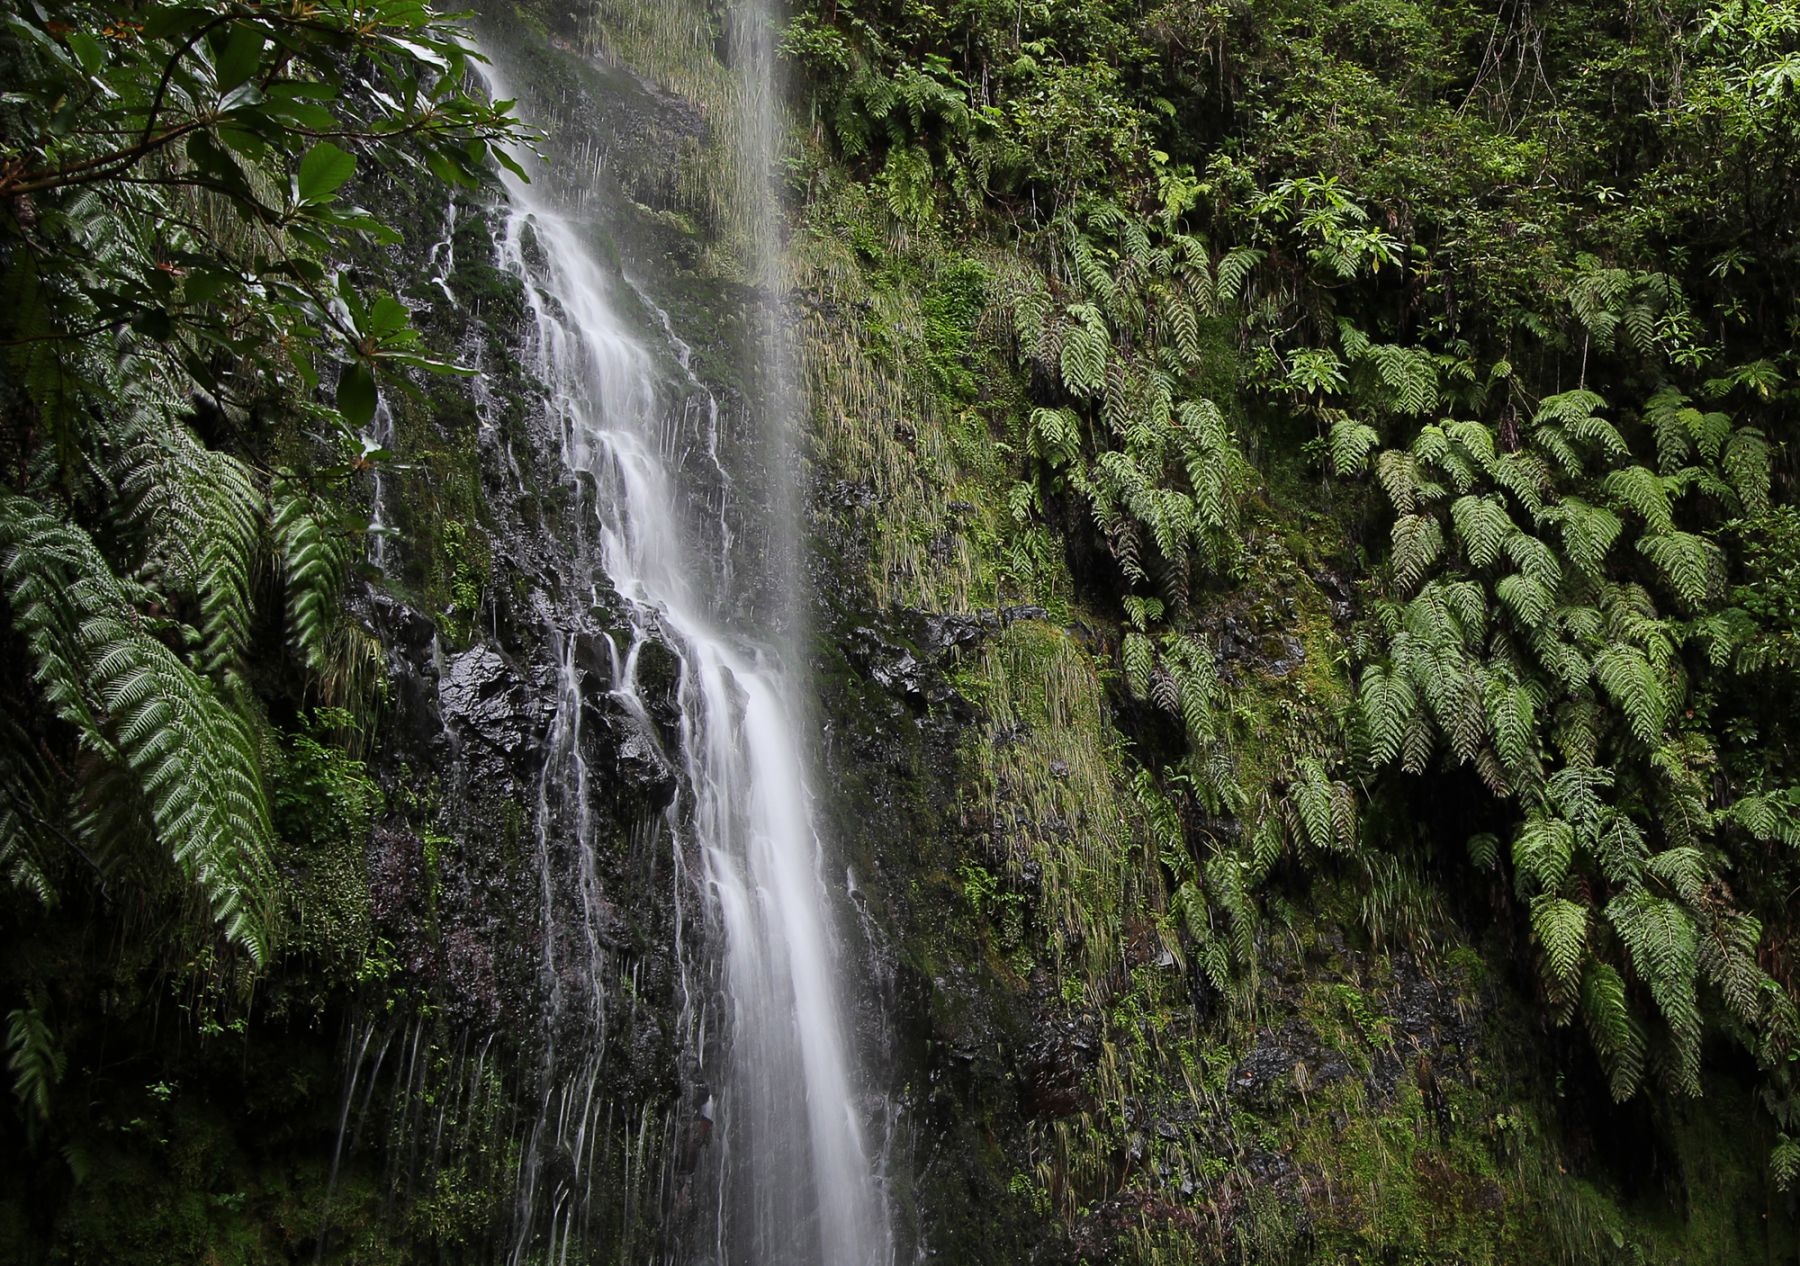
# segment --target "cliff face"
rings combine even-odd
[[[1205,718],[1185,714],[1188,669],[1158,660],[1154,690],[1136,689],[1121,651],[1147,626],[1104,530],[1069,485],[1033,492],[1020,477],[1043,371],[1021,361],[1005,298],[1041,281],[991,226],[913,226],[801,127],[783,175],[790,273],[781,299],[805,388],[806,678],[815,690],[815,785],[858,1044],[905,1260],[987,1263],[1778,1261],[1796,1251],[1791,1207],[1769,1184],[1747,1061],[1709,1049],[1705,1099],[1614,1104],[1579,1034],[1550,1024],[1496,875],[1447,864],[1428,846],[1272,858],[1254,880],[1238,868],[1274,793],[1341,736],[1368,504],[1299,456],[1295,420],[1234,413],[1246,453],[1237,561],[1194,588],[1182,635],[1211,650]],[[714,1140],[690,992],[712,988],[695,873],[662,822],[680,778],[674,650],[649,644],[637,669],[652,724],[627,714],[614,689],[624,613],[582,528],[596,491],[561,467],[562,433],[523,352],[531,334],[522,282],[495,262],[504,209],[490,192],[441,201],[378,178],[361,195],[408,243],[355,265],[412,300],[431,343],[480,371],[394,399],[378,515],[393,535],[351,586],[350,611],[382,648],[362,747],[276,689],[292,835],[282,870],[293,940],[247,1004],[204,996],[206,971],[120,957],[70,909],[42,918],[27,972],[61,1000],[71,1074],[90,1106],[32,1173],[5,1180],[0,1247],[19,1261],[689,1261]],[[579,23],[531,6],[484,13],[492,49],[552,161],[593,172],[590,232],[670,372],[716,409],[717,465],[684,464],[697,500],[721,508],[755,575],[770,480],[756,422],[771,389],[755,333],[769,302],[744,254],[743,173],[729,137],[730,79],[711,11],[603,5]],[[1411,843],[1469,835],[1475,777],[1447,773],[1433,795],[1375,800],[1360,830]],[[1202,328],[1196,374],[1228,410],[1239,388],[1223,332]],[[774,620],[775,602],[749,586],[735,600],[750,622]],[[1200,728],[1210,767],[1183,763]]]

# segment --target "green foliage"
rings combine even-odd
[[[1759,797],[1721,806],[1688,771],[1711,750],[1704,736],[1676,727],[1693,681],[1678,652],[1686,639],[1709,638],[1708,665],[1724,664],[1741,625],[1721,605],[1726,560],[1716,540],[1720,512],[1688,503],[1696,488],[1729,513],[1744,505],[1739,483],[1761,497],[1759,480],[1733,480],[1722,467],[1737,430],[1724,413],[1701,414],[1678,393],[1664,388],[1644,408],[1664,475],[1636,463],[1622,434],[1598,415],[1604,403],[1590,391],[1544,399],[1518,449],[1506,451],[1491,428],[1479,422],[1428,423],[1406,450],[1389,450],[1377,464],[1394,514],[1390,596],[1377,607],[1370,631],[1374,661],[1363,670],[1358,709],[1373,761],[1423,774],[1435,751],[1474,768],[1495,794],[1523,805],[1511,852],[1548,994],[1565,1023],[1579,1005],[1616,1094],[1630,1094],[1643,1078],[1647,1043],[1632,999],[1645,997],[1662,1023],[1655,1069],[1674,1088],[1698,1094],[1702,980],[1710,981],[1739,1023],[1786,1041],[1786,1014],[1762,1006],[1771,982],[1756,961],[1757,922],[1725,903],[1717,853],[1702,844],[1726,822],[1768,837],[1788,827]],[[1585,327],[1611,336],[1605,304],[1624,305],[1636,289],[1615,287],[1572,299]],[[1646,581],[1702,620],[1687,627],[1659,611]],[[1633,534],[1640,565],[1613,547]],[[1646,851],[1653,829],[1672,847]]]
[[[26,1009],[13,1009],[7,1016],[7,1065],[13,1076],[15,1096],[31,1117],[40,1122],[48,1119],[51,1112],[53,1091],[65,1072],[66,1062],[39,1010],[34,1007]]]
[[[1353,757],[1372,757],[1371,789],[1402,821],[1432,813],[1446,778],[1466,768],[1489,790],[1467,852],[1510,877],[1554,1018],[1583,1025],[1618,1097],[1651,1082],[1693,1092],[1702,1034],[1730,1034],[1764,1069],[1763,1099],[1788,1139],[1800,1133],[1788,1062],[1800,1040],[1794,1027],[1792,725],[1784,715],[1800,659],[1800,544],[1782,452],[1794,405],[1800,109],[1800,21],[1776,0],[1644,10],[1575,5],[1491,13],[1397,1],[1372,5],[865,4],[804,3],[789,38],[816,75],[815,110],[830,110],[840,69],[896,84],[913,69],[963,98],[908,115],[886,104],[860,132],[854,103],[826,127],[855,174],[879,175],[894,148],[926,146],[942,189],[935,229],[1004,235],[1021,260],[995,287],[1030,400],[1019,413],[1014,517],[1036,529],[1063,497],[1086,511],[1116,570],[1081,579],[1121,603],[1118,657],[1129,696],[1170,707],[1169,638],[1194,635],[1194,610],[1248,570],[1233,538],[1261,490],[1240,464],[1249,453],[1269,484],[1309,429],[1334,478],[1320,498],[1357,527],[1356,703],[1347,748],[1288,763],[1244,825],[1247,856],[1297,854],[1325,867],[1357,838],[1370,876],[1390,817],[1340,830]],[[1200,874],[1171,868],[1175,906],[1192,928],[1224,924]],[[1208,437],[1196,472],[1174,429],[1182,406],[1211,402],[1229,427]]]
[[[130,775],[134,795],[121,796],[103,782],[102,799],[80,825],[101,853],[132,834],[138,804],[157,840],[207,895],[216,919],[259,960],[267,954],[271,835],[253,726],[231,694],[232,680],[215,685],[142,627],[138,605],[149,594],[138,585],[118,579],[86,533],[21,496],[0,497],[0,574],[15,626],[32,652],[34,682],[58,717],[73,728],[84,751]]]
[[[8,358],[6,493],[0,500],[0,568],[8,630],[23,646],[30,683],[19,702],[40,717],[0,731],[0,758],[10,782],[0,813],[0,859],[13,883],[49,903],[70,853],[106,875],[160,854],[204,896],[214,920],[259,963],[275,945],[273,831],[265,782],[265,722],[250,679],[279,673],[281,656],[258,658],[266,578],[281,576],[293,657],[329,695],[339,694],[346,633],[340,589],[362,533],[342,531],[328,494],[367,465],[357,428],[372,415],[378,376],[404,389],[406,371],[448,369],[424,355],[405,306],[387,294],[363,295],[336,262],[353,243],[391,243],[399,236],[343,197],[365,163],[472,186],[518,132],[505,111],[465,91],[472,53],[460,28],[421,5],[343,8],[90,3],[11,12],[0,19],[0,64],[9,85],[0,155],[1,352]],[[324,435],[324,457],[306,479],[262,465],[270,431],[300,423]],[[320,352],[337,363],[335,408],[321,401]]]
[[[1186,601],[1196,564],[1213,571],[1229,564],[1235,550],[1235,524],[1243,465],[1222,410],[1197,390],[1206,364],[1199,323],[1221,310],[1221,285],[1206,244],[1186,234],[1166,214],[1148,223],[1104,202],[1064,217],[1053,228],[1052,283],[1025,274],[1010,281],[1007,294],[1018,355],[1026,365],[1060,388],[1060,399],[1033,411],[1030,448],[1051,470],[1054,484],[1082,494],[1119,567],[1134,584],[1154,585],[1178,608]]]
[[[316,673],[326,670],[330,634],[341,618],[340,589],[356,541],[329,522],[330,511],[298,485],[295,479],[283,476],[276,482],[272,525],[284,581],[288,636],[292,650]]]

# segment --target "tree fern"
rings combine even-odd
[[[1122,642],[1121,654],[1127,686],[1133,697],[1143,699],[1148,695],[1152,670],[1155,662],[1154,646],[1148,637],[1134,628],[1125,632]]]
[[[1251,899],[1244,866],[1234,853],[1220,851],[1208,860],[1205,869],[1206,891],[1225,913],[1230,926],[1230,942],[1233,958],[1240,965],[1248,964],[1252,959],[1256,924],[1254,904]]]
[[[1059,469],[1080,459],[1081,421],[1071,409],[1040,407],[1031,411],[1027,440],[1031,453],[1054,469]]]
[[[1376,463],[1377,476],[1393,508],[1401,515],[1411,514],[1416,509],[1419,487],[1418,467],[1420,461],[1414,454],[1396,449],[1381,452]]]
[[[1229,251],[1219,260],[1215,270],[1215,291],[1220,304],[1228,304],[1236,301],[1253,269],[1266,257],[1266,253],[1259,249],[1239,246]]]

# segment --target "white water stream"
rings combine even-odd
[[[510,178],[500,263],[523,279],[533,322],[533,352],[571,478],[594,488],[598,563],[629,609],[629,643],[613,647],[612,695],[653,739],[656,731],[636,676],[640,650],[655,640],[673,648],[681,662],[678,688],[680,789],[666,816],[681,882],[693,881],[684,859],[697,856],[719,976],[712,990],[690,981],[698,1017],[690,1022],[712,1099],[702,1114],[712,1125],[706,1164],[712,1207],[701,1242],[682,1255],[723,1266],[890,1266],[894,1250],[837,976],[832,897],[824,881],[792,678],[774,649],[728,626],[734,542],[720,517],[703,523],[677,477],[679,456],[696,446],[717,461],[717,410],[694,410],[686,350],[666,320],[600,264],[592,245],[594,226],[566,208],[582,204],[581,190],[555,191],[553,173],[527,184]],[[562,795],[584,800],[589,777],[577,742],[581,697],[574,657],[566,653],[549,765]],[[794,555],[792,519],[772,508],[770,557]],[[667,337],[683,379],[675,382],[644,337]],[[723,1027],[723,1067],[709,1067],[714,1024]],[[792,481],[791,465],[776,451],[774,479]],[[773,507],[792,506],[792,487],[770,494]],[[551,980],[566,979],[569,965],[545,962]],[[578,968],[600,988],[597,961]],[[489,74],[494,97],[512,96]]]

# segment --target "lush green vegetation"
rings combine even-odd
[[[1246,960],[1242,886],[1290,858],[1397,849],[1474,877],[1498,866],[1553,1020],[1585,1027],[1614,1094],[1699,1094],[1705,1034],[1729,1033],[1757,1062],[1779,1180],[1795,1177],[1800,1111],[1788,1069],[1800,1051],[1788,898],[1800,821],[1786,715],[1787,435],[1795,399],[1794,147],[1800,138],[1800,10],[1781,2],[1638,9],[1315,2],[1155,6],[1094,1],[1071,4],[808,4],[789,26],[786,47],[817,84],[811,112],[836,154],[883,199],[897,231],[950,243],[1004,230],[1019,262],[989,290],[1032,400],[1010,506],[1023,527],[1073,501],[1112,564],[1087,577],[1093,600],[1116,605],[1124,685],[1181,718],[1185,751],[1154,778],[1167,796],[1249,815],[1239,859],[1199,858],[1206,880],[1180,888],[1202,942],[1217,916],[1192,902],[1202,889]],[[1244,575],[1242,507],[1297,496],[1324,500],[1349,534],[1360,599],[1351,641],[1358,697],[1321,736],[1291,735],[1267,785],[1247,785],[1217,760],[1219,691],[1200,616]],[[1278,474],[1303,455],[1320,486],[1308,495]],[[1470,809],[1443,813],[1433,800],[1479,788]]]
[[[418,4],[345,5],[66,4],[7,12],[0,50],[0,248],[5,449],[0,524],[6,718],[0,740],[0,864],[16,894],[8,917],[39,928],[56,915],[122,923],[133,954],[211,994],[206,1025],[237,1014],[257,968],[290,953],[356,965],[368,934],[333,924],[357,904],[373,787],[344,747],[382,683],[380,647],[343,612],[343,579],[364,551],[363,528],[342,506],[351,479],[385,456],[362,438],[381,391],[408,387],[403,371],[449,369],[425,356],[399,300],[360,289],[349,259],[361,243],[399,240],[395,232],[343,197],[360,164],[429,169],[432,178],[474,187],[514,127],[504,111],[465,91],[469,52],[460,29]],[[42,984],[27,978],[8,1015],[8,1058],[28,1128],[50,1120],[66,1059]],[[351,895],[338,901],[317,880],[334,863]]]
[[[1632,5],[1392,0],[796,0],[779,18],[795,134],[786,166],[800,356],[816,422],[822,683],[839,834],[905,982],[896,1075],[934,1158],[902,1193],[956,1261],[1721,1261],[1776,1242],[1800,1168],[1800,858],[1800,527],[1790,437],[1800,385],[1800,7],[1788,0]],[[385,648],[344,607],[374,585],[415,603],[444,647],[498,639],[495,593],[532,583],[498,527],[452,348],[508,360],[506,329],[519,297],[490,265],[479,187],[514,124],[469,89],[461,30],[417,3],[156,3],[33,6],[3,17],[0,106],[0,618],[0,863],[7,876],[9,1139],[52,1161],[74,1261],[139,1247],[252,1262],[309,1253],[328,1162],[279,1132],[253,1156],[220,1118],[293,1123],[337,1092],[329,1059],[298,1051],[224,1110],[179,1089],[230,1064],[263,988],[273,1010],[321,1015],[347,1000],[486,1033],[455,989],[409,969],[377,912],[368,841],[388,823],[418,827],[419,924],[437,921],[445,870],[522,875],[526,809],[446,824],[430,777],[387,795],[372,766],[411,740],[384,729]],[[745,193],[723,2],[505,6],[571,154],[618,144],[643,117],[578,118],[630,78],[570,53],[605,51],[682,101],[647,171],[618,158],[618,239],[727,401],[755,379],[727,316],[744,280]],[[367,1173],[345,1179],[344,1252],[456,1259],[506,1226],[517,1137],[440,1165],[396,1210]],[[408,492],[395,516],[411,547],[391,577],[364,567],[366,474],[379,467]],[[458,278],[374,283],[403,223],[443,224]],[[488,1067],[460,1113],[498,1132],[512,1087]],[[915,617],[1002,612],[951,650],[928,645]],[[929,680],[891,691],[868,668],[872,628]],[[137,1217],[129,1190],[154,1187],[154,1155],[197,1189]],[[405,466],[363,437],[381,399],[394,408]],[[516,516],[554,528],[559,492],[521,485]],[[97,1054],[121,1039],[136,1052],[122,1091]]]

